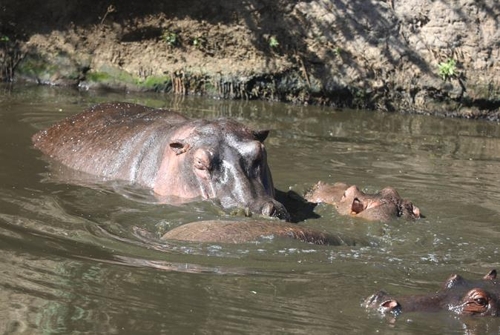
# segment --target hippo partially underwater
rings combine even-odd
[[[155,194],[165,199],[179,199],[186,201],[202,198],[217,200],[224,209],[237,207],[259,214],[289,220],[289,214],[283,205],[274,199],[275,191],[270,170],[267,163],[266,151],[263,143],[269,131],[253,131],[236,121],[224,118],[212,120],[190,119],[174,111],[155,109],[131,103],[102,103],[71,117],[35,134],[32,139],[35,147],[54,160],[73,169],[110,180],[125,180],[153,190]]]
[[[402,198],[395,189],[391,187],[387,187],[375,194],[368,194],[363,192],[355,185],[348,185],[344,183],[340,183],[330,184],[320,181],[305,195],[305,199],[314,203],[325,203],[333,205],[341,215],[349,215],[371,221],[376,221],[387,222],[396,218],[401,217],[407,219],[415,219],[423,217],[418,207],[414,206],[410,201]]]
[[[311,211],[315,204],[322,202],[334,205],[338,212],[343,215],[352,215],[366,220],[387,222],[401,216],[406,219],[415,219],[421,217],[420,210],[409,201],[401,198],[395,189],[390,186],[375,194],[368,194],[361,192],[357,186],[352,186],[342,183],[329,184],[319,181],[305,196],[304,198],[293,192],[291,196],[281,195],[280,199],[290,211],[292,215],[292,221],[296,223],[297,213],[293,210],[298,209],[302,214],[306,214],[306,218],[314,217]],[[354,244],[354,242],[345,243],[345,238],[330,233],[326,233],[295,224],[273,222],[268,220],[239,221],[212,220],[189,223],[182,225],[166,233],[162,238],[198,242],[239,243],[255,241],[267,236],[282,238],[290,238],[306,242],[317,244],[337,245],[342,244]]]
[[[427,312],[450,311],[459,315],[486,316],[500,316],[500,283],[496,280],[498,271],[492,270],[480,280],[470,281],[456,274],[449,277],[439,292],[423,295],[413,295],[393,298],[384,291],[380,291],[371,296],[364,302],[364,306],[368,308],[375,309],[384,314],[391,314],[396,316],[402,313],[415,312]]]
[[[302,213],[306,215],[306,218],[314,217],[312,210],[316,203],[322,202],[334,205],[341,215],[353,215],[371,221],[377,220],[386,222],[399,217],[413,219],[421,217],[420,210],[407,200],[402,199],[394,188],[388,187],[375,194],[366,194],[360,191],[357,186],[349,186],[343,183],[328,184],[323,182],[319,182],[306,194],[305,199],[292,191],[280,195],[280,199],[290,211],[293,222],[297,222],[296,218]],[[289,238],[320,245],[360,244],[359,242],[349,241],[337,234],[323,232],[296,224],[276,222],[268,220],[234,221],[218,220],[203,221],[188,223],[175,228],[165,234],[162,238],[166,240],[173,239],[194,242],[239,243],[252,242],[266,237],[279,238]],[[299,215],[294,210],[299,209]]]
[[[33,145],[52,159],[76,170],[101,177],[105,180],[125,180],[153,190],[164,201],[188,201],[201,198],[216,200],[224,208],[242,208],[246,211],[291,221],[290,214],[283,204],[275,199],[275,191],[263,141],[268,137],[268,131],[253,131],[236,121],[224,118],[212,120],[189,119],[173,111],[152,108],[130,103],[103,103],[95,106],[77,115],[69,117],[45,130],[40,131],[33,136]],[[415,218],[420,216],[419,210],[408,201],[402,199],[393,188],[387,188],[374,195],[365,194],[356,187],[340,183],[332,185],[320,182],[304,198],[284,197],[283,202],[295,212],[294,218],[297,223],[297,217],[310,217],[314,203],[322,202],[333,204],[341,214],[354,215],[370,220],[386,221],[399,216]],[[208,221],[181,226],[166,234],[165,238],[211,242],[251,241],[263,236],[289,237],[317,244],[339,244],[339,237],[308,229],[301,226],[272,222],[243,222]]]
[[[232,243],[236,244],[250,242],[254,242],[263,239],[285,238],[298,240],[304,242],[321,245],[354,245],[359,243],[347,238],[329,233],[322,232],[296,224],[283,222],[278,222],[270,220],[233,221],[219,220],[209,220],[184,224],[173,229],[164,234],[162,240],[173,240],[195,242],[228,243]]]

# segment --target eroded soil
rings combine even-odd
[[[0,60],[3,80],[24,80],[53,85],[73,85],[85,89],[108,88],[116,89],[170,91],[179,94],[202,94],[227,98],[262,99],[356,107],[478,118],[498,119],[500,77],[498,59],[500,5],[495,0],[486,0],[480,4],[459,0],[449,2],[422,0],[409,4],[401,0],[387,1],[284,1],[256,0],[232,2],[191,0],[111,3],[96,1],[76,1],[69,4],[61,0],[54,0],[41,4],[33,0],[22,1],[6,0],[0,7]]]

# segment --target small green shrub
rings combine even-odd
[[[453,59],[448,59],[448,61],[439,63],[438,65],[439,73],[443,80],[446,80],[455,76],[456,74],[456,61]]]
[[[272,48],[277,48],[279,45],[279,43],[276,37],[275,36],[271,36],[269,39],[269,46]]]
[[[192,39],[192,44],[194,47],[199,49],[205,47],[205,46],[207,43],[207,41],[205,37],[196,37]]]
[[[178,34],[172,31],[168,30],[167,30],[163,32],[162,39],[166,42],[168,46],[177,46],[179,43],[179,38]]]

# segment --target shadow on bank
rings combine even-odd
[[[40,4],[34,0],[22,1],[6,0],[0,7],[0,63],[2,80],[26,80],[49,85],[78,86],[83,89],[112,89],[132,91],[157,91],[181,94],[197,94],[229,99],[259,99],[300,103],[314,103],[340,107],[352,107],[498,120],[500,90],[494,74],[489,71],[474,71],[472,62],[464,52],[464,46],[468,40],[461,35],[461,31],[469,32],[484,28],[479,19],[498,25],[500,6],[496,1],[487,1],[467,6],[457,3],[424,1],[418,13],[413,7],[397,0],[387,2],[345,1],[303,1],[299,2],[254,0],[232,2],[218,1],[206,2],[198,0],[140,2],[127,0],[116,4],[97,1],[80,1],[69,3],[59,0]],[[146,64],[136,71],[130,71],[124,65],[128,60],[116,56],[111,59],[99,59],[91,48],[82,53],[82,45],[110,34],[117,36],[113,43],[124,45],[143,42],[144,46],[161,49],[166,43],[174,57],[172,69],[155,74],[155,64]],[[216,26],[231,28],[238,27],[249,32],[251,47],[243,50],[244,54],[254,54],[266,61],[265,70],[251,70],[224,73],[195,70],[184,55],[198,54],[208,62],[223,62],[234,41],[228,41],[226,36],[208,35]],[[422,32],[430,26],[444,23],[457,26],[450,39],[436,27],[436,45],[427,45]],[[32,42],[35,35],[61,34],[62,43],[42,47]],[[478,49],[490,50],[500,44],[500,33],[490,38],[494,45],[484,46],[482,38],[477,38]],[[90,32],[74,40],[63,35],[78,28]],[[445,22],[435,18],[443,9],[454,15]],[[440,66],[453,59],[456,65],[445,73]],[[181,19],[196,26],[190,28],[180,25]],[[229,54],[229,58],[239,62],[238,55]]]

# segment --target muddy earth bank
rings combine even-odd
[[[181,1],[106,1],[90,0],[68,1],[3,0],[0,4],[0,76],[3,81],[30,81],[42,84],[78,86],[82,89],[119,89],[133,91],[155,90],[183,94],[201,94],[215,97],[237,99],[263,99],[301,103],[316,103],[340,107],[344,106],[498,120],[500,115],[500,3],[496,0],[418,0],[414,1],[392,0],[377,1],[329,0],[286,1],[282,0],[214,1],[187,0]]]

